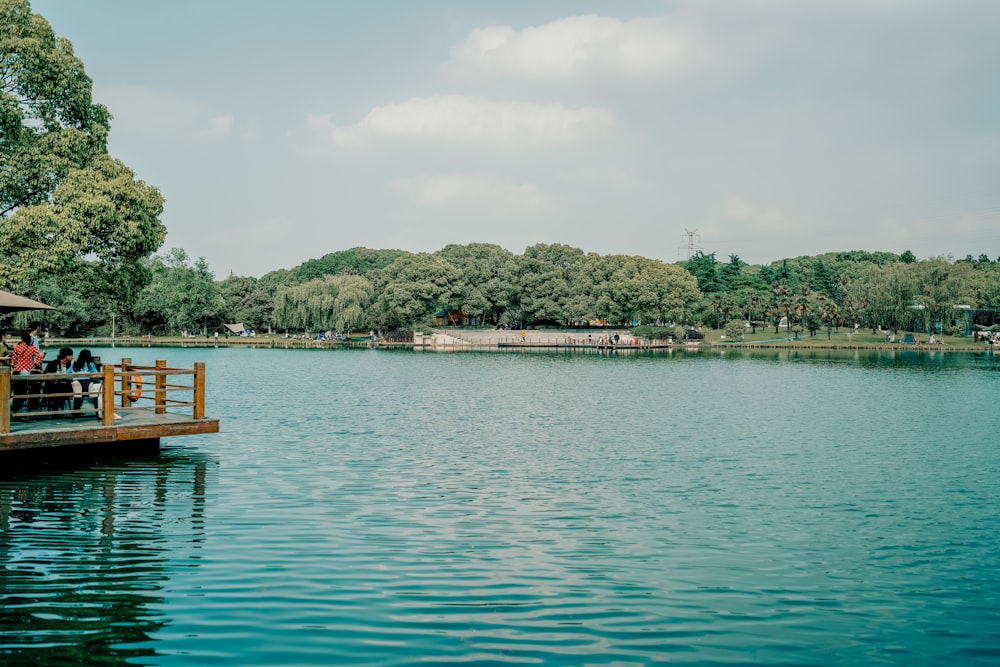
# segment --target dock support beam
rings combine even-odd
[[[111,364],[104,364],[102,369],[103,375],[101,395],[102,411],[102,426],[111,426],[114,424],[115,402],[115,381],[114,366]]]
[[[158,372],[155,378],[155,414],[162,414],[165,412],[166,398],[166,376]],[[157,371],[164,371],[167,367],[167,362],[164,360],[155,360],[155,367]]]
[[[194,419],[200,420],[205,418],[205,362],[196,362],[194,366],[195,370],[194,380],[193,415]]]
[[[121,384],[121,404],[123,408],[127,408],[131,406],[132,385],[132,375],[129,373],[131,365],[131,358],[123,358],[121,364],[122,375]]]
[[[11,428],[11,404],[10,400],[11,392],[11,371],[10,367],[0,367],[0,399],[0,433],[9,433]]]

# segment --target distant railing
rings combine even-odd
[[[131,359],[125,358],[118,364],[104,364],[101,371],[94,373],[12,375],[10,367],[0,367],[0,396],[9,396],[11,400],[0,400],[0,434],[10,433],[12,418],[33,421],[37,419],[71,419],[94,418],[95,407],[92,401],[96,398],[96,410],[103,426],[114,426],[117,412],[150,411],[160,415],[169,411],[190,411],[191,418],[198,420],[205,419],[205,363],[195,363],[193,369],[168,368],[165,360],[157,360],[154,366],[133,365]],[[84,379],[102,383],[99,391],[79,393],[68,391],[51,391],[55,383],[65,384]],[[27,405],[28,410],[12,415],[12,406],[14,402]],[[74,398],[82,398],[87,407],[74,408]],[[68,401],[70,408],[64,407]]]

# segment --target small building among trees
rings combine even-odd
[[[435,326],[464,326],[475,325],[477,322],[475,317],[471,317],[465,314],[461,308],[455,309],[447,307],[434,314]]]

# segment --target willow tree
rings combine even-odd
[[[339,332],[347,332],[364,324],[367,311],[371,306],[373,298],[372,286],[367,279],[356,275],[329,275],[297,285],[282,288],[276,299],[274,316],[279,328],[290,329],[317,330],[331,328]]]
[[[157,189],[136,179],[129,167],[107,155],[107,141],[111,118],[106,107],[92,102],[92,82],[67,39],[56,36],[48,21],[32,12],[27,0],[0,0],[0,287],[29,291],[41,277],[84,275],[95,281],[90,290],[116,302],[113,307],[128,309],[151,277],[142,260],[155,252],[165,240],[165,229],[160,220],[164,201]],[[95,264],[95,271],[82,271],[82,263]]]
[[[922,306],[923,323],[928,331],[933,331],[939,323],[945,331],[949,330],[955,319],[954,307],[959,304],[969,304],[976,301],[977,290],[972,279],[976,271],[974,263],[964,262],[952,263],[941,257],[910,265],[914,270],[914,279],[916,298]]]
[[[915,289],[912,265],[899,263],[882,266],[877,264],[868,265],[851,285],[848,294],[850,304],[864,304],[859,313],[865,326],[873,329],[884,327],[895,331],[909,324],[913,317]]]

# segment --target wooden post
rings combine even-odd
[[[0,433],[10,433],[11,413],[11,371],[10,367],[0,367]]]
[[[194,381],[194,392],[193,403],[194,401],[193,416],[194,419],[205,419],[205,362],[196,362],[194,366],[195,370]]]
[[[123,358],[121,364],[121,404],[123,408],[131,407],[131,401],[132,377],[129,373],[131,362],[131,358]]]
[[[162,414],[165,412],[166,398],[166,375],[159,373],[167,368],[165,360],[155,360],[155,366],[158,372],[155,378],[155,414]]]
[[[102,426],[112,426],[114,422],[115,398],[115,376],[113,364],[104,364],[102,367],[103,375],[101,392],[102,418]]]

